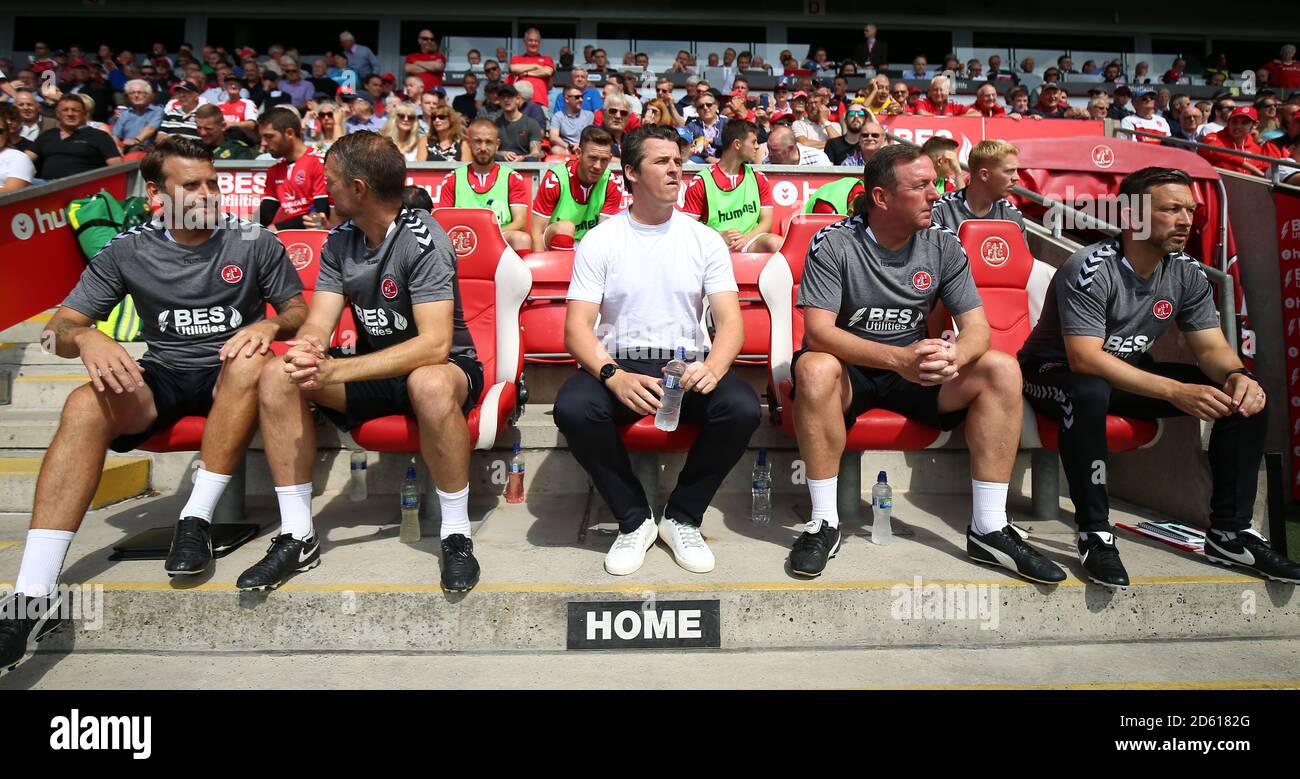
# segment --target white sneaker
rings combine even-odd
[[[653,518],[648,518],[635,530],[628,533],[619,533],[605,558],[604,567],[609,574],[618,576],[633,574],[643,565],[646,551],[654,544],[657,526]]]
[[[658,532],[659,536],[672,550],[675,560],[682,568],[695,573],[707,573],[715,568],[715,558],[696,526],[676,521],[665,517],[659,525]]]

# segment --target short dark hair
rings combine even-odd
[[[340,175],[347,180],[359,179],[365,183],[379,201],[390,203],[402,200],[406,176],[406,162],[402,153],[390,139],[370,131],[359,131],[344,136],[334,143],[326,153],[326,162],[333,158]]]
[[[433,202],[431,197],[427,190],[422,187],[415,185],[408,185],[403,188],[402,197],[403,205],[408,208],[413,209],[419,209],[431,212],[433,209]]]
[[[71,102],[85,109],[85,102],[75,93],[64,93],[56,102],[56,106],[66,102]]]
[[[645,142],[649,140],[663,140],[677,143],[682,139],[673,127],[661,125],[642,125],[626,136],[621,147],[621,163],[624,168],[637,171],[645,156],[644,147]]]
[[[1129,197],[1143,195],[1156,186],[1173,184],[1186,186],[1191,189],[1193,185],[1192,178],[1184,171],[1173,168],[1151,166],[1141,169],[1130,174],[1123,179],[1120,185],[1119,195]]]
[[[584,147],[589,144],[611,147],[613,146],[613,139],[609,132],[603,128],[593,125],[589,125],[581,132],[579,140],[579,148]]]
[[[928,155],[940,154],[947,151],[959,148],[959,144],[953,139],[942,136],[932,136],[921,145],[921,150]]]
[[[175,157],[204,161],[212,163],[212,151],[198,139],[184,136],[174,136],[161,141],[145,156],[140,165],[140,173],[144,180],[161,187],[164,183],[163,167],[167,159]]]
[[[878,187],[892,191],[898,184],[896,169],[899,164],[908,164],[920,158],[925,154],[921,147],[904,144],[886,146],[877,150],[864,166],[863,181],[866,196],[862,210],[864,214],[870,211],[873,203],[871,193]]]
[[[750,134],[757,135],[757,128],[755,124],[743,119],[734,119],[727,122],[723,129],[720,148],[724,150],[731,147],[734,142],[739,141],[743,142]]]
[[[220,109],[216,105],[209,103],[198,106],[195,112],[195,119],[206,119],[208,120],[221,118],[224,124],[224,115]]]
[[[293,130],[296,136],[302,137],[302,128],[301,119],[294,111],[277,106],[264,111],[258,118],[258,127],[269,127],[277,132],[284,133],[288,130]]]

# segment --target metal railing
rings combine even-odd
[[[1289,158],[1277,158],[1225,147],[1137,130],[1132,130],[1116,126],[1114,132],[1131,136],[1135,138],[1141,137],[1159,141],[1163,144],[1175,145],[1192,149],[1205,149],[1216,153],[1229,154],[1246,160],[1257,161],[1270,166],[1269,179],[1275,185],[1280,183],[1280,167],[1300,167],[1300,161]]]

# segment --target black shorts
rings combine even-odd
[[[345,382],[346,408],[342,412],[321,406],[320,410],[324,416],[343,431],[349,431],[366,421],[384,416],[413,413],[407,390],[407,376],[385,379]],[[478,401],[483,388],[484,375],[481,363],[474,359],[458,355],[451,355],[449,362],[461,368],[468,380],[468,394],[461,411],[467,416]],[[342,347],[330,348],[330,354],[336,358],[345,355]]]
[[[941,412],[938,405],[941,385],[925,386],[908,381],[898,373],[885,369],[875,369],[846,364],[852,394],[849,407],[844,414],[846,428],[851,427],[859,415],[873,408],[880,408],[896,412],[912,420],[946,431],[954,429],[966,418],[966,408],[950,412]],[[792,356],[791,375],[793,381],[797,360],[807,350],[801,349]]]
[[[119,453],[133,450],[159,430],[169,426],[184,416],[206,416],[212,407],[214,390],[222,365],[196,370],[176,370],[150,360],[141,360],[140,365],[145,383],[152,392],[157,415],[154,421],[142,432],[122,435],[114,439],[109,445],[112,450]]]

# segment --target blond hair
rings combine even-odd
[[[992,165],[1002,160],[1009,155],[1019,155],[1020,151],[1015,145],[1003,140],[991,139],[981,141],[973,146],[968,156],[968,167],[972,174],[982,168],[986,169]]]

